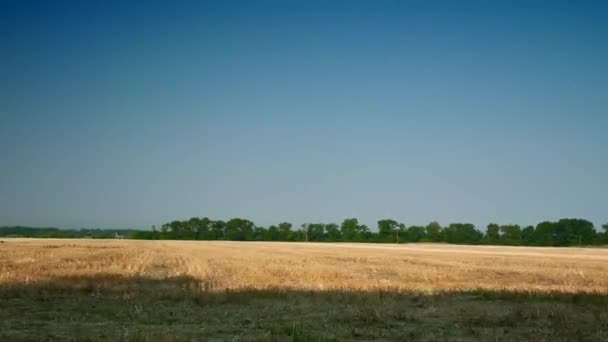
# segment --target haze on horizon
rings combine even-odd
[[[280,222],[337,222],[352,216],[375,229],[377,219],[392,218],[408,224],[472,222],[482,229],[490,222],[526,225],[570,216],[590,219],[597,227],[608,221],[608,5],[602,2],[454,2],[342,1],[330,2],[220,1],[140,2],[18,1],[0,3],[0,157],[0,225],[125,228],[142,228],[199,215],[219,219],[244,216],[263,226]]]

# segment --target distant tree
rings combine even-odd
[[[474,225],[469,223],[452,223],[446,228],[444,230],[445,241],[449,243],[462,244],[476,244],[480,242],[483,236],[483,234],[477,230],[476,230]]]
[[[547,221],[542,222],[538,223],[534,231],[533,235],[532,240],[535,245],[546,246],[551,246],[555,244],[556,233],[555,224],[551,222]]]
[[[597,233],[592,222],[582,219],[561,219],[557,223],[568,236],[569,243],[564,245],[588,245],[593,243],[596,237]]]
[[[596,232],[596,236],[594,244],[599,245],[603,245],[608,244],[608,223],[601,225],[601,228],[605,231],[601,232]]]
[[[529,225],[522,230],[522,238],[523,244],[527,245],[531,245],[533,243],[534,231],[534,226]]]
[[[288,222],[283,222],[278,225],[278,227],[280,239],[284,241],[288,241],[293,239],[293,231],[291,230],[292,226],[292,224]]]
[[[226,222],[225,222],[221,220],[214,220],[216,221],[212,221],[210,225],[211,229],[211,233],[215,240],[222,240],[226,239],[226,233],[225,235],[226,229]]]
[[[344,241],[356,241],[360,235],[362,230],[362,226],[360,226],[358,220],[355,218],[346,218],[342,223],[340,227],[341,236]]]
[[[322,223],[311,223],[305,225],[307,232],[308,241],[321,241],[325,240],[325,225]]]
[[[172,232],[178,234],[184,231],[185,230],[184,223],[181,221],[173,220],[175,221],[170,222],[169,224],[169,228],[171,231]]]
[[[308,237],[309,232],[308,225],[306,222],[305,224],[301,224],[301,227],[300,232],[301,230],[304,234],[304,239],[305,241],[309,241],[309,235]]]
[[[213,230],[213,221],[207,217],[203,217],[198,220],[198,233],[197,237],[198,239],[207,240],[212,240],[216,239],[216,235],[214,231]]]
[[[201,220],[197,217],[194,217],[190,219],[184,224],[185,230],[184,235],[183,233],[182,238],[189,239],[199,239],[202,224]]]
[[[149,239],[158,239],[158,232],[156,228],[156,225],[152,225],[151,228],[151,233],[150,237],[152,237]],[[129,237],[132,238],[134,237]]]
[[[302,224],[301,229],[295,230],[292,232],[291,237],[291,241],[306,241],[307,233],[307,232]]]
[[[310,241],[359,241],[391,242],[444,241],[450,243],[466,244],[493,243],[522,245],[559,246],[584,245],[608,243],[608,223],[602,225],[604,232],[597,232],[590,221],[572,218],[562,219],[556,222],[544,221],[535,226],[528,226],[523,229],[517,225],[505,225],[489,224],[485,235],[478,231],[473,224],[465,223],[453,223],[443,229],[438,222],[431,222],[426,227],[412,226],[408,228],[403,224],[390,219],[378,220],[378,233],[372,233],[367,226],[360,224],[356,218],[346,218],[341,225],[316,223],[302,225],[302,229],[292,231],[292,223],[282,222],[278,226],[272,225],[267,229],[245,219],[234,218],[226,222],[219,220],[214,221],[206,217],[200,218],[194,217],[182,221],[175,220],[162,225],[159,232],[154,225],[151,230],[141,231],[130,229],[115,230],[91,229],[84,228],[76,230],[52,228],[37,228],[16,226],[12,227],[0,227],[0,236],[54,238],[114,238],[115,234],[136,239],[177,239],[224,240],[303,241],[308,237]]]
[[[399,223],[391,219],[383,219],[378,221],[378,233],[380,241],[389,242],[397,242],[397,231],[399,227]]]
[[[425,227],[419,226],[411,226],[407,228],[407,238],[409,242],[419,242],[424,240],[426,236],[425,231]]]
[[[267,241],[271,240],[269,236],[269,230],[268,230],[261,226],[255,226],[249,238],[250,240],[261,241]]]
[[[264,240],[271,241],[277,241],[281,240],[281,234],[278,227],[274,225],[270,225],[266,232],[266,235],[264,239]]]
[[[128,235],[128,238],[131,239],[139,239],[150,240],[155,239],[155,232],[153,231],[136,231]]]
[[[438,242],[442,240],[442,228],[440,224],[436,221],[431,221],[426,227],[426,236],[429,241],[434,242]]]
[[[325,225],[325,230],[327,235],[327,239],[330,241],[339,241],[341,238],[341,234],[340,229],[338,225],[334,223],[330,223]]]
[[[500,238],[500,228],[499,224],[491,223],[487,225],[485,238],[487,242],[492,243],[497,243]]]
[[[515,245],[521,244],[522,238],[522,233],[520,225],[501,225],[500,228],[501,236],[501,240],[504,244]]]
[[[372,240],[373,234],[367,225],[359,225],[357,234],[355,238],[355,241],[368,241]]]
[[[251,221],[244,219],[238,218],[234,218],[226,222],[226,232],[225,230],[226,239],[239,241],[252,240],[255,224]]]
[[[174,239],[185,239],[192,238],[190,234],[188,234],[189,229],[188,224],[187,226],[188,221],[181,221],[175,220],[167,224],[168,231],[165,235],[165,238]]]
[[[553,222],[545,221],[538,224],[535,230],[533,238],[533,243],[538,245],[551,246],[566,246],[584,244],[592,244],[596,239],[596,232],[592,223],[586,220],[580,219],[561,219],[557,222]]]
[[[404,243],[408,242],[408,234],[406,225],[404,223],[400,223],[397,229],[398,243]]]
[[[163,233],[167,233],[170,229],[169,224],[163,224],[161,227],[161,232]]]

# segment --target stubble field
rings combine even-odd
[[[463,246],[436,244],[407,244],[403,245],[166,241],[15,239],[5,239],[0,245],[0,340],[184,340],[203,339],[210,340],[500,340],[607,340],[608,336],[608,249]]]

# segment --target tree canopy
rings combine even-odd
[[[387,218],[379,220],[374,231],[359,222],[357,218],[346,218],[340,224],[319,222],[302,224],[300,229],[294,229],[292,223],[284,222],[266,227],[258,226],[250,220],[241,218],[232,218],[227,221],[215,220],[205,217],[193,217],[185,220],[176,220],[163,224],[159,231],[154,227],[151,231],[135,230],[131,229],[121,230],[88,229],[70,230],[54,228],[0,227],[0,236],[44,237],[49,238],[113,238],[118,235],[136,239],[212,240],[257,241],[300,241],[323,242],[368,242],[391,243],[426,242],[440,242],[458,244],[522,245],[539,246],[572,246],[602,244],[608,244],[608,223],[603,225],[603,232],[596,231],[592,223],[584,219],[566,218],[555,221],[543,221],[534,226],[530,225],[523,228],[515,224],[488,224],[484,233],[470,223],[452,223],[444,227],[436,221],[431,222],[425,226],[408,226],[395,220]]]

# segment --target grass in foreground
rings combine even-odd
[[[122,277],[113,275],[99,275],[90,277],[59,278],[27,286],[4,286],[0,288],[0,299],[3,304],[0,314],[2,340],[164,340],[221,339],[263,340],[284,339],[309,340],[349,340],[353,339],[376,340],[527,340],[547,341],[566,340],[605,340],[608,336],[608,296],[597,294],[567,294],[561,293],[531,294],[494,291],[472,291],[437,293],[433,295],[381,292],[299,291],[271,290],[205,291],[198,280],[187,277],[160,279]]]

